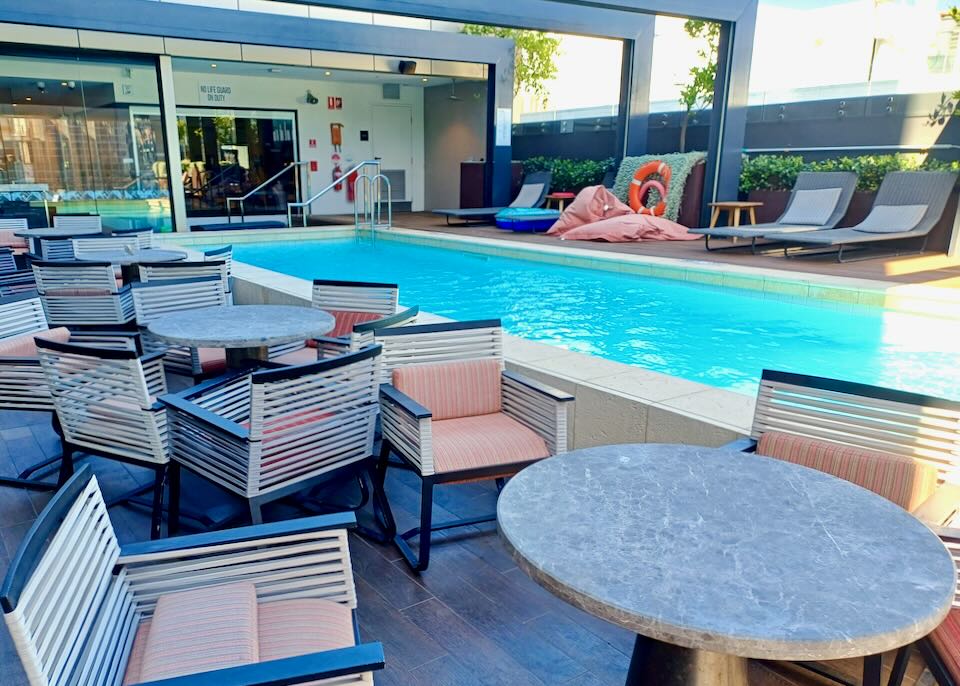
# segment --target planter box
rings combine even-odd
[[[941,219],[930,233],[927,248],[931,252],[946,252],[949,246],[951,234],[958,204],[958,189],[955,189],[950,198]],[[789,196],[789,191],[754,190],[747,195],[747,199],[751,201],[764,202],[763,207],[757,209],[757,223],[773,222],[784,212]],[[838,226],[847,227],[856,225],[868,215],[876,196],[875,192],[856,191],[845,215]]]

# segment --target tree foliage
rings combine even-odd
[[[559,53],[560,39],[543,32],[472,24],[468,24],[463,27],[463,33],[471,35],[496,37],[514,40],[516,54],[515,63],[514,96],[523,91],[533,94],[544,106],[549,98],[545,83],[555,77],[557,70],[555,59]]]
[[[703,41],[697,52],[702,61],[702,65],[692,66],[689,72],[690,80],[681,87],[679,100],[684,109],[680,135],[680,151],[685,152],[687,128],[694,113],[712,106],[717,69],[720,31],[720,24],[708,21],[691,19],[684,22],[684,29],[690,37]]]

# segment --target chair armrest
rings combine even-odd
[[[135,561],[141,556],[147,556],[157,553],[198,549],[210,546],[256,541],[261,545],[268,545],[273,538],[339,529],[350,529],[356,527],[356,516],[352,511],[240,527],[236,528],[133,543],[121,547],[119,564]]]
[[[935,492],[916,508],[912,513],[916,517],[928,525],[939,526],[950,524],[960,508],[960,484],[947,482],[940,485]]]
[[[558,402],[569,402],[575,400],[574,396],[515,372],[507,371],[502,371],[502,377],[510,380],[524,386],[531,391],[544,395]]]
[[[568,431],[567,403],[574,400],[573,396],[513,372],[503,371],[502,376],[502,412],[524,425],[542,438],[551,454],[560,454],[567,451]]]
[[[177,394],[166,394],[158,399],[170,410],[187,415],[192,419],[208,425],[241,440],[249,440],[249,430],[238,423],[224,418],[213,412],[193,403]]]
[[[334,357],[347,353],[351,350],[351,341],[349,337],[333,337],[326,336],[322,337],[317,337],[312,339],[316,346],[318,353],[318,359]]]
[[[756,453],[757,443],[755,439],[748,437],[737,439],[720,447],[724,449],[740,452],[749,453]]]
[[[137,350],[137,334],[130,331],[104,330],[100,331],[93,330],[91,331],[85,330],[83,331],[71,331],[70,337],[70,341],[88,345],[94,345],[105,348],[131,350]]]
[[[161,680],[146,682],[141,686],[282,686],[311,683],[318,680],[379,670],[384,667],[384,656],[382,643],[369,643],[346,648],[204,672]]]
[[[384,440],[388,441],[398,455],[412,465],[424,476],[432,475],[434,471],[432,444],[432,412],[390,384],[382,384],[380,388],[381,428]]]

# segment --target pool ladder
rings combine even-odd
[[[362,172],[358,176],[355,184],[354,207],[354,221],[359,241],[362,231],[368,231],[372,242],[376,243],[376,234],[378,229],[390,229],[392,225],[392,194],[390,181],[388,177],[380,172],[378,167],[377,174],[371,175]],[[384,195],[386,202],[386,213],[384,218]]]

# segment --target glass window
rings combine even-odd
[[[79,52],[75,53],[10,53],[0,55],[0,216],[27,216],[32,226],[45,226],[50,214],[100,214],[106,228],[136,228],[150,226],[159,231],[171,231],[172,225],[163,128],[159,114],[159,92],[155,61],[100,56]]]

